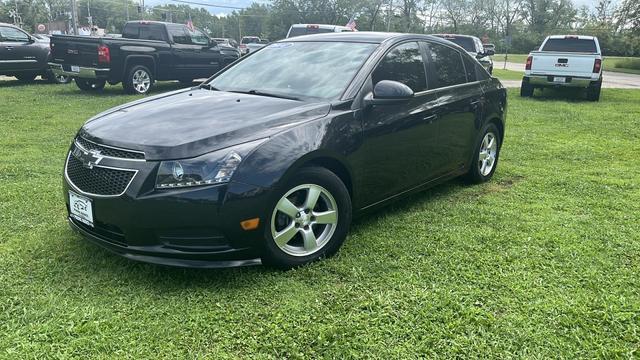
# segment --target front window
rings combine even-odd
[[[383,80],[391,80],[400,82],[408,86],[415,92],[425,91],[427,86],[426,81],[425,68],[420,48],[417,42],[411,42],[402,44],[393,49],[385,56],[372,75],[372,80],[374,85]]]
[[[235,91],[244,92],[257,91],[299,98],[337,99],[344,91],[356,73],[378,45],[365,43],[331,42],[281,42],[269,45],[235,65],[209,82],[211,86],[223,91]]]
[[[194,31],[188,29],[190,38],[193,45],[200,45],[205,46],[209,44],[209,40],[207,36],[205,35],[200,31],[196,29],[192,30]]]
[[[431,64],[435,71],[437,87],[446,87],[464,83],[467,81],[466,74],[460,53],[456,50],[447,46],[435,43],[427,43],[430,50]]]
[[[27,34],[21,31],[14,28],[8,27],[0,27],[0,38],[5,41],[10,42],[28,42],[29,38]]]

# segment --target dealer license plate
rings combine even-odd
[[[72,64],[71,68],[71,72],[78,73],[79,73],[80,69],[79,66],[73,66]]]
[[[83,196],[81,196],[69,190],[69,200],[70,216],[76,220],[93,227],[94,226],[93,219],[92,200]]]
[[[564,83],[566,82],[566,78],[564,77],[554,77],[553,81],[557,83]]]

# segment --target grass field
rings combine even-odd
[[[522,80],[523,74],[524,76],[524,72],[494,68],[493,71],[492,75],[502,80]]]
[[[636,74],[640,74],[640,69],[625,68],[615,67],[619,62],[630,59],[636,59],[629,57],[625,57],[605,56],[603,62],[604,70],[607,71],[627,73]],[[525,64],[528,54],[509,54],[507,62],[520,63]],[[492,57],[497,64],[504,61],[504,54],[497,54]]]
[[[261,267],[203,271],[168,268],[126,261],[85,242],[67,227],[61,190],[63,159],[76,130],[93,114],[135,98],[121,94],[121,87],[108,87],[103,94],[82,94],[72,85],[17,85],[13,82],[0,82],[0,252],[0,358],[197,358],[413,358],[417,357],[532,358],[628,358],[640,355],[640,91],[603,89],[601,102],[593,104],[568,95],[522,99],[510,90],[507,131],[498,172],[491,182],[474,187],[454,180],[355,222],[344,246],[336,257],[292,271],[280,272]],[[178,85],[164,84],[162,90],[170,90]]]

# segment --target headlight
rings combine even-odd
[[[259,140],[250,142],[227,148],[203,155],[195,158],[169,161],[162,161],[159,167],[156,180],[156,188],[162,189],[188,187],[224,183],[228,182],[231,178],[244,157],[248,155],[248,153],[267,139],[261,139]]]

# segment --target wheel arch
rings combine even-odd
[[[157,71],[156,61],[154,57],[149,55],[129,55],[125,60],[123,78],[127,76],[130,68],[134,66],[139,65],[147,66],[152,73],[152,76],[156,79]]]

